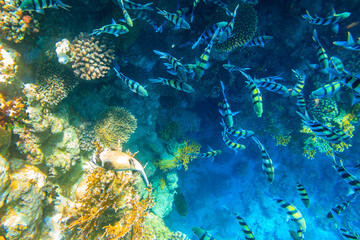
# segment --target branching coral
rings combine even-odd
[[[0,44],[0,83],[4,83],[7,84],[11,83],[14,79],[17,71],[16,58],[19,55],[15,52],[11,52],[4,49],[2,44]]]
[[[272,136],[274,140],[275,138],[276,140],[276,146],[280,145],[285,146],[287,146],[289,144],[291,137],[292,136],[274,136],[276,135]]]
[[[171,121],[164,129],[160,130],[160,137],[166,141],[177,138],[179,135],[179,127],[177,123],[173,121]]]
[[[214,50],[221,52],[229,52],[243,45],[252,39],[255,34],[257,25],[257,15],[255,9],[249,4],[243,4],[238,8],[236,17],[232,34],[235,34],[223,43],[214,44]],[[216,13],[215,17],[211,21],[210,25],[220,21],[224,21],[225,18],[227,21],[231,21],[231,17],[225,15],[224,10]]]
[[[32,32],[39,32],[39,25],[38,21],[33,19],[31,15],[24,15],[22,11],[18,6],[15,1],[0,0],[0,36],[5,38],[6,40],[11,41],[17,43],[21,42],[24,38],[24,36]]]
[[[112,62],[114,58],[114,47],[100,42],[99,37],[89,36],[84,33],[80,33],[80,35],[75,38],[72,43],[73,48],[72,52],[73,58],[70,60],[73,62],[72,67],[76,76],[86,80],[94,80],[105,76],[109,72]]]
[[[155,163],[156,167],[157,165],[161,170],[166,171],[170,170],[182,165],[186,171],[188,169],[188,165],[192,160],[196,158],[196,153],[197,155],[200,151],[201,145],[192,140],[186,140],[181,144],[179,144],[175,152],[174,153],[174,157],[170,159],[163,159],[159,160]]]
[[[0,93],[0,126],[1,126],[7,129],[12,129],[14,124],[17,122],[21,122],[26,116],[25,109],[25,105],[23,99],[19,97],[19,98],[12,100],[7,101],[4,96]]]
[[[125,172],[120,172],[107,171],[101,168],[96,168],[91,170],[86,174],[85,178],[78,186],[76,192],[76,199],[74,203],[68,211],[63,219],[66,224],[65,229],[71,231],[77,238],[84,239],[97,236],[102,236],[108,239],[116,239],[124,237],[131,237],[128,239],[141,239],[145,234],[143,230],[148,229],[142,225],[147,214],[147,210],[151,208],[153,204],[153,199],[151,195],[151,187],[148,191],[147,197],[142,199],[140,195],[134,190],[134,178],[129,174]]]
[[[109,148],[114,148],[117,146],[119,139],[121,144],[126,143],[132,133],[136,130],[137,126],[137,120],[129,111],[124,108],[120,107],[111,107],[101,114],[95,126],[95,136],[100,139],[101,144]]]

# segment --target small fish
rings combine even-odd
[[[71,8],[72,7],[63,3],[59,0],[25,0],[20,4],[19,8],[25,11],[35,11],[39,13],[44,14],[44,9],[47,8],[57,8],[55,9],[61,8],[65,10],[70,10],[67,8]]]
[[[342,215],[342,214],[345,210],[351,203],[355,202],[356,198],[358,197],[360,192],[353,194],[354,196],[349,200],[336,205],[336,206],[332,208],[330,212],[327,214],[327,218],[334,218],[333,214],[331,213],[335,212],[338,215]]]
[[[237,12],[239,5],[237,5],[235,9],[233,14],[232,15],[232,19],[225,27],[221,28],[220,27],[220,31],[216,39],[217,42],[219,43],[223,43],[228,39],[234,35],[232,34],[235,22],[235,20]]]
[[[329,64],[329,60],[325,50],[322,46],[317,36],[317,32],[315,29],[313,32],[313,36],[312,38],[315,42],[317,46],[316,45],[317,51],[317,56],[319,63],[320,68],[323,73],[328,73]]]
[[[345,72],[344,71],[346,72],[346,70],[345,70],[343,62],[338,58],[333,56],[330,58],[330,62],[329,67],[334,70],[336,71],[334,73],[337,75],[341,75]]]
[[[312,120],[306,111],[305,110],[305,114],[303,114],[299,112],[297,112],[300,117],[302,118],[302,122],[311,129],[314,134],[321,138],[330,143],[337,144],[341,143],[342,142],[349,142],[350,137],[343,132],[339,129],[336,129],[328,127],[317,120]]]
[[[299,210],[292,204],[285,201],[280,198],[276,197],[274,197],[274,200],[278,203],[279,203],[281,207],[287,211],[287,215],[296,223],[302,232],[306,232],[306,223],[304,218]]]
[[[151,7],[149,6],[153,4],[152,2],[144,4],[140,4],[132,2],[128,0],[124,0],[124,6],[126,9],[137,10],[144,10],[153,11],[153,8]]]
[[[356,92],[360,93],[360,76],[358,75],[352,76],[354,75],[348,74],[346,74],[345,77],[341,78],[340,81],[344,84],[350,88],[355,92]]]
[[[300,112],[303,114],[305,114],[306,108],[306,102],[303,94],[302,93],[301,91],[298,95],[297,93],[297,100],[296,104],[299,108]]]
[[[353,37],[352,36],[350,32],[348,32],[348,36],[347,41],[334,41],[333,44],[339,46],[344,47],[344,48],[349,50],[360,51],[360,39],[359,39],[355,42]]]
[[[344,227],[337,226],[338,230],[340,234],[344,239],[353,240],[358,240],[360,239],[360,235],[355,232],[353,233],[348,230]]]
[[[165,18],[174,24],[176,29],[178,28],[189,29],[190,29],[190,25],[186,22],[184,14],[182,15],[184,16],[179,16],[178,13],[171,13],[161,9],[157,8],[158,12],[157,13],[164,16]]]
[[[162,32],[163,28],[161,27],[164,25],[157,26],[158,24],[157,22],[153,20],[143,11],[136,11],[135,13],[138,19],[140,19],[148,23],[154,28],[155,32]]]
[[[237,138],[237,139],[242,138],[246,138],[251,136],[254,135],[254,132],[250,130],[244,130],[240,128],[241,129],[236,129],[232,127],[227,127],[223,119],[222,120],[220,123],[220,124],[224,129],[226,133],[231,135]]]
[[[225,132],[222,132],[223,140],[227,146],[231,149],[232,149],[236,152],[240,150],[243,150],[247,147],[243,145],[236,142],[230,140],[227,136]]]
[[[248,240],[255,240],[255,239],[254,235],[252,231],[246,223],[242,217],[240,217],[238,213],[232,211],[226,207],[224,205],[225,210],[229,212],[232,216],[233,214],[237,220],[239,224],[242,229],[242,230],[245,235],[245,239]]]
[[[162,84],[170,86],[180,91],[189,93],[194,92],[194,89],[188,84],[187,83],[172,79],[160,78],[160,77],[156,79],[150,79],[148,80],[154,83],[162,83]]]
[[[200,2],[202,0],[194,0],[193,2],[191,14],[191,24],[193,21],[194,13],[196,8]],[[204,2],[206,2],[205,0]]]
[[[271,159],[267,151],[263,145],[256,137],[252,136],[252,138],[254,141],[258,146],[262,153],[262,168],[266,175],[269,182],[272,183],[274,179],[274,167]]]
[[[264,35],[264,36],[255,37],[245,44],[241,46],[241,48],[252,47],[258,46],[263,47],[264,47],[266,43],[267,43],[274,38],[272,36],[268,36]]]
[[[184,195],[181,193],[180,188],[176,188],[175,190],[174,199],[174,203],[176,211],[178,212],[181,217],[185,217],[186,216],[188,212],[188,208]]]
[[[130,89],[132,91],[135,93],[139,94],[141,96],[147,97],[148,95],[148,94],[145,88],[140,85],[140,84],[133,80],[127,77],[120,72],[115,68],[114,69],[118,78],[122,80]]]
[[[333,149],[333,156],[335,164],[334,166],[333,166],[338,173],[344,181],[348,183],[350,186],[355,192],[360,190],[360,181],[353,175],[346,170],[343,165],[342,161],[339,157],[335,152]],[[340,164],[340,165],[336,163],[339,162]]]
[[[257,117],[261,117],[263,112],[262,95],[254,80],[247,74],[243,72],[240,72],[247,78],[248,82],[247,80],[246,82],[251,91],[251,97],[253,105],[254,111],[256,113]]]
[[[195,49],[198,45],[208,41],[208,40],[212,38],[218,28],[220,28],[221,29],[226,27],[228,23],[224,21],[222,21],[214,24],[205,29],[203,33],[200,36],[196,42],[192,45],[192,49]]]
[[[128,25],[128,26],[133,27],[133,22],[126,9],[125,10],[124,1],[122,0],[117,0],[118,4],[120,7],[123,13],[125,21]]]
[[[304,234],[301,230],[299,230],[296,232],[292,230],[289,230],[289,232],[293,240],[303,240],[305,239]]]
[[[297,183],[296,182],[297,186],[298,193],[301,197],[301,199],[305,207],[308,208],[310,205],[310,200],[308,194],[303,186],[303,185],[298,182]]]
[[[124,34],[128,32],[129,31],[127,27],[123,25],[120,24],[116,24],[115,20],[113,19],[112,18],[112,23],[108,25],[106,25],[98,29],[92,30],[94,31],[90,34],[88,35],[99,35],[103,33],[112,34],[116,36],[117,37],[122,34]]]
[[[223,152],[220,150],[213,150],[209,145],[208,147],[208,152],[201,153],[195,154],[191,154],[189,155],[193,155],[197,157],[198,158],[209,158],[212,163],[213,161],[215,156],[219,155]]]
[[[332,25],[332,28],[334,32],[338,33],[339,26],[339,22],[344,20],[350,16],[352,14],[348,12],[347,12],[336,14],[335,10],[333,8],[332,11],[332,15],[328,17],[324,18],[318,17],[316,14],[314,19],[313,17],[312,17],[306,9],[306,14],[304,14],[303,13],[302,18],[306,20],[311,24],[318,25]]]
[[[232,12],[228,9],[228,5],[219,0],[207,0],[204,2],[209,2],[214,4],[218,6],[224,10],[228,16],[232,16]]]
[[[178,59],[174,57],[167,53],[158,51],[159,50],[153,50],[154,53],[160,56],[160,58],[168,59],[167,60],[171,63],[167,64],[169,63],[164,64],[167,68],[172,70],[167,71],[172,74],[177,74],[180,80],[186,82],[187,80],[186,70],[182,64],[181,65],[180,59]],[[175,71],[170,71],[173,70]]]
[[[223,67],[231,73],[232,72],[238,71],[243,72],[250,69],[251,68],[244,68],[238,67],[229,63],[227,64],[223,64]]]
[[[342,83],[338,81],[336,81],[325,85],[322,87],[318,89],[313,91],[310,96],[310,98],[320,98],[334,94],[342,88]]]
[[[304,75],[300,75],[299,71],[297,70],[293,70],[292,68],[292,70],[294,73],[297,79],[297,82],[291,92],[291,97],[293,97],[301,93],[302,89],[304,88],[306,76],[304,73]]]
[[[268,90],[279,94],[286,95],[290,95],[288,88],[281,84],[271,79],[273,78],[262,78],[260,79],[254,79],[255,82],[258,87],[262,87]]]
[[[224,99],[223,103],[219,103],[222,109],[219,109],[219,111],[222,117],[225,118],[226,126],[229,127],[233,127],[233,123],[234,123],[233,119],[234,118],[232,117],[239,113],[237,112],[233,113],[230,108],[230,106],[227,100],[225,93],[225,87],[222,81],[220,81],[222,89],[222,92]]]

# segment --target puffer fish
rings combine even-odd
[[[325,50],[322,46],[317,36],[317,32],[318,31],[314,30],[312,39],[315,41],[316,45],[317,52],[317,56],[319,63],[320,68],[323,73],[328,73],[329,64],[329,60]]]
[[[172,79],[168,79],[159,77],[160,78],[154,79],[150,79],[148,80],[154,83],[161,83],[165,85],[171,86],[171,87],[176,89],[180,91],[189,93],[194,92],[194,89],[188,84],[187,83]]]
[[[154,53],[160,56],[160,58],[166,59],[171,63],[164,63],[164,64],[167,68],[169,73],[174,74],[172,75],[177,75],[181,81],[185,82],[187,81],[187,77],[186,72],[187,72],[185,68],[180,61],[180,60],[174,57],[167,53],[158,51],[159,50],[153,50]]]
[[[358,38],[359,39],[355,42],[353,37],[352,36],[350,32],[348,32],[348,34],[347,41],[334,41],[333,44],[339,46],[344,47],[344,48],[349,50],[360,51],[360,39]]]
[[[155,32],[162,32],[163,28],[161,27],[164,25],[156,26],[159,24],[153,20],[143,11],[136,11],[135,13],[138,19],[140,19],[148,23],[149,24],[154,28]]]
[[[262,95],[259,88],[258,89],[257,85],[253,79],[247,74],[243,72],[241,72],[247,79],[249,81],[246,81],[248,87],[250,88],[251,92],[251,97],[253,105],[254,112],[256,113],[257,117],[261,117],[263,112]]]
[[[213,150],[209,145],[208,148],[208,152],[201,153],[195,154],[188,154],[191,155],[196,156],[198,158],[209,158],[212,163],[213,161],[215,156],[219,155],[223,152],[220,150]]]
[[[328,127],[317,120],[312,120],[308,114],[306,110],[304,114],[297,112],[300,117],[302,118],[302,122],[311,129],[313,133],[324,140],[330,142],[328,143],[338,144],[342,142],[348,143],[350,138],[349,136],[339,129],[335,129],[330,127]]]
[[[292,204],[285,201],[278,197],[274,197],[274,200],[278,203],[279,203],[281,207],[287,211],[287,215],[296,223],[302,232],[306,232],[306,223],[304,218],[299,210]]]
[[[123,3],[124,3],[124,7],[127,9],[136,10],[144,10],[153,11],[153,8],[149,6],[153,4],[152,2],[144,4],[140,4],[132,2],[128,0],[124,0]]]
[[[212,38],[212,37],[215,33],[218,28],[222,29],[222,28],[226,27],[228,23],[224,21],[220,22],[218,22],[210,26],[204,30],[204,31],[197,40],[192,46],[192,49],[194,49],[200,44],[201,44],[208,41],[207,40]]]
[[[242,230],[245,235],[245,239],[248,240],[255,240],[255,239],[254,235],[252,231],[246,223],[242,217],[240,217],[238,213],[232,211],[226,207],[224,205],[225,210],[232,215],[234,215],[238,222]]]
[[[355,202],[356,198],[358,197],[360,192],[353,194],[354,196],[349,200],[336,205],[336,206],[332,208],[330,212],[327,214],[327,218],[334,218],[333,213],[334,212],[338,215],[342,215],[342,214],[345,210],[351,203]]]
[[[251,136],[254,135],[254,132],[250,130],[246,130],[239,128],[241,129],[236,129],[232,127],[227,127],[223,119],[222,120],[220,123],[220,124],[224,129],[226,133],[231,135],[237,138],[237,139],[242,138],[246,138]]]
[[[247,147],[243,145],[236,142],[230,140],[224,131],[223,133],[222,131],[223,140],[227,146],[231,149],[232,149],[236,152],[240,150],[243,150]]]
[[[310,98],[322,98],[326,96],[328,96],[334,94],[342,88],[342,83],[338,81],[336,81],[325,85],[322,87],[315,90],[311,93]]]
[[[256,137],[252,136],[252,138],[254,141],[258,146],[262,153],[262,168],[266,175],[269,182],[272,183],[274,179],[275,174],[274,173],[274,167],[271,159],[267,151],[263,145]]]
[[[229,63],[227,64],[223,64],[223,67],[231,73],[232,72],[238,71],[240,72],[244,71],[243,72],[250,69],[251,68],[243,68],[233,65]]]
[[[122,34],[124,34],[128,32],[129,31],[127,27],[123,25],[119,24],[116,23],[114,19],[112,19],[112,23],[104,26],[98,29],[92,30],[94,31],[90,34],[88,35],[99,35],[103,33],[112,34],[116,36],[117,37]]]
[[[301,91],[296,97],[297,97],[297,101],[296,104],[299,108],[300,112],[303,114],[305,114],[306,108],[306,102],[303,94],[302,93]]]
[[[297,189],[298,193],[301,197],[301,199],[305,207],[308,208],[310,205],[310,200],[308,194],[303,186],[303,185],[298,182],[295,184],[297,185]]]
[[[117,0],[118,4],[120,7],[123,13],[125,21],[128,25],[128,26],[133,27],[133,22],[126,9],[124,5],[124,1],[122,0]]]
[[[59,0],[25,0],[20,4],[19,8],[25,11],[35,11],[39,13],[44,14],[44,9],[47,8],[57,8],[55,9],[61,8],[65,10],[70,10],[67,8],[71,8],[72,7],[63,3]]]
[[[122,80],[129,88],[129,89],[135,93],[139,94],[140,96],[147,97],[148,95],[148,93],[145,88],[135,81],[127,77],[120,72],[115,68],[114,69],[118,78]]]
[[[356,192],[360,190],[360,183],[359,179],[350,173],[344,168],[342,160],[339,157],[335,152],[333,149],[333,157],[335,164],[334,166],[333,166],[343,180],[349,184],[352,189]],[[339,161],[340,165],[338,163]]]
[[[303,13],[302,18],[306,20],[311,24],[318,25],[332,25],[332,28],[334,32],[338,33],[339,25],[338,23],[341,21],[345,20],[347,18],[352,14],[348,12],[345,12],[337,14],[336,13],[334,9],[332,9],[332,15],[328,17],[324,18],[318,17],[320,16],[315,15],[315,18],[312,17],[306,9],[306,14],[304,14]]]
[[[248,42],[244,44],[244,45],[240,47],[242,48],[251,47],[253,47],[257,46],[264,47],[266,43],[267,43],[274,38],[271,36],[267,36],[266,35],[262,36],[256,37],[252,39]]]
[[[299,230],[296,232],[292,230],[289,230],[290,236],[291,236],[293,240],[303,240],[305,239],[304,234],[301,230]]]
[[[231,111],[230,106],[227,100],[225,93],[225,87],[222,81],[220,81],[222,89],[222,92],[224,99],[223,103],[219,103],[220,107],[221,105],[221,109],[219,109],[219,111],[221,115],[225,120],[226,126],[229,127],[233,127],[233,123],[234,123],[233,119],[234,118],[232,117],[239,113],[238,112],[234,112],[234,113]]]
[[[214,38],[216,38],[219,32],[219,28],[218,27],[214,34],[204,51],[201,55],[199,60],[197,60],[196,65],[197,66],[195,70],[195,79],[200,79],[203,75],[205,72],[205,71],[210,65],[208,61],[210,56],[211,50],[213,46],[214,40]]]
[[[157,8],[158,12],[157,13],[164,16],[164,17],[175,25],[175,29],[181,28],[186,29],[190,29],[190,26],[188,22],[186,22],[184,14],[182,15],[184,16],[179,16],[179,14],[177,13],[171,13],[161,9]]]
[[[263,78],[259,79],[254,79],[255,82],[258,87],[261,87],[266,89],[266,90],[274,92],[282,95],[286,95],[286,96],[290,94],[288,88],[281,84],[271,79],[273,78]]]
[[[215,240],[215,238],[207,231],[199,227],[193,227],[192,230],[195,235],[195,236],[199,238],[199,240]]]
[[[306,76],[305,74],[303,75],[300,74],[298,70],[293,70],[292,68],[292,70],[294,73],[297,79],[297,82],[294,87],[291,91],[291,97],[293,97],[299,94],[299,92],[300,94],[303,88],[304,88]]]

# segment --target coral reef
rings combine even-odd
[[[62,39],[62,40],[56,43],[55,45],[56,49],[55,50],[58,60],[58,62],[62,64],[66,64],[71,60],[72,54],[72,49],[73,47],[67,39]]]
[[[16,3],[17,1],[0,0],[0,34],[1,38],[5,38],[6,40],[15,42],[16,43],[20,43],[24,39],[25,35],[29,34],[32,32],[39,32],[39,25],[38,21],[33,19],[32,15],[24,15],[22,11]]]
[[[317,99],[311,102],[308,107],[308,111],[310,115],[311,116],[321,122],[328,122],[335,118],[339,115],[339,111],[335,100],[326,98],[321,98],[323,99]]]
[[[232,34],[234,35],[222,43],[214,44],[213,49],[218,52],[229,52],[243,45],[252,39],[255,34],[257,25],[257,14],[254,8],[249,4],[242,4],[237,11],[237,13]],[[224,11],[219,9],[215,15],[215,17],[211,20],[210,25],[219,22],[218,20],[221,19],[220,21],[224,21],[223,19],[227,19],[227,21],[231,21],[231,17],[227,16]]]
[[[93,143],[94,142],[96,138],[95,135],[94,124],[93,124],[89,122],[83,122],[85,123],[81,123],[76,129],[76,132],[78,135],[79,140],[80,148],[82,151],[88,151],[90,152],[96,149]]]
[[[95,128],[95,134],[96,138],[99,138],[102,145],[108,148],[114,148],[117,146],[119,139],[121,144],[123,144],[127,142],[131,134],[136,130],[137,126],[137,120],[129,111],[124,108],[120,107],[109,107],[104,113],[100,114],[100,116],[96,123]]]
[[[3,194],[6,189],[10,183],[9,169],[10,169],[9,165],[6,159],[1,155],[0,156],[0,209],[3,205],[5,200],[6,194]]]
[[[5,128],[6,129],[12,129],[15,123],[18,123],[22,121],[26,116],[25,111],[25,107],[26,107],[22,98],[20,97],[16,99],[12,100],[6,101],[5,97],[0,93],[0,126]]]
[[[82,79],[89,80],[94,80],[105,76],[109,72],[111,64],[114,59],[114,46],[105,44],[101,42],[99,37],[93,36],[89,36],[85,33],[80,33],[72,42],[73,49],[72,52],[73,56],[72,63],[72,67],[74,70],[74,74]]]
[[[16,62],[18,55],[15,51],[7,50],[6,51],[1,43],[0,45],[0,83],[4,83],[7,84],[11,83],[14,79],[17,71],[17,67]]]

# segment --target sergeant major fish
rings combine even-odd
[[[334,218],[333,213],[334,211],[337,215],[341,215],[350,204],[356,201],[356,199],[359,195],[360,192],[353,194],[352,198],[349,200],[336,205],[336,206],[332,208],[330,212],[327,214],[327,218]]]
[[[237,12],[239,5],[237,5],[235,9],[233,14],[232,15],[232,19],[225,27],[221,28],[216,40],[219,43],[223,43],[229,38],[233,36],[235,34],[232,34],[235,22],[235,20]]]
[[[57,8],[55,9],[61,8],[65,10],[69,10],[67,9],[72,7],[63,3],[59,0],[25,0],[20,4],[19,8],[25,11],[35,11],[39,13],[44,14],[44,8]]]
[[[324,85],[324,86],[313,91],[310,96],[312,98],[320,98],[334,94],[342,88],[342,83],[338,81],[337,81]]]
[[[215,238],[207,231],[199,227],[193,227],[192,230],[195,235],[195,236],[199,238],[199,240],[215,240]]]
[[[226,134],[225,132],[226,131],[222,132],[223,140],[227,146],[231,149],[232,149],[236,152],[240,150],[243,150],[247,147],[243,145],[236,142],[230,140]]]
[[[298,193],[301,197],[301,199],[305,207],[308,208],[310,205],[310,200],[308,194],[303,186],[303,185],[298,182],[295,184],[297,185],[297,189]]]
[[[177,81],[177,80],[162,78],[159,78],[155,79],[150,79],[148,80],[154,83],[162,83],[162,84],[170,86],[180,91],[189,93],[194,92],[194,89],[188,84],[184,82]]]
[[[306,14],[304,14],[303,13],[302,18],[306,20],[310,23],[316,25],[332,25],[332,28],[334,32],[338,33],[339,25],[338,23],[341,21],[345,20],[347,18],[352,14],[348,12],[347,12],[336,14],[335,10],[333,8],[332,11],[332,15],[328,17],[324,18],[318,17],[320,16],[315,15],[315,18],[312,17],[306,9]]]
[[[302,232],[306,232],[306,223],[304,218],[299,210],[292,204],[285,201],[280,198],[276,197],[274,197],[274,200],[278,203],[279,203],[281,207],[287,211],[287,215],[296,223]]]
[[[243,68],[233,65],[229,63],[227,64],[223,64],[223,67],[231,73],[232,72],[238,71],[243,72],[250,69],[251,68]]]
[[[305,114],[306,108],[306,102],[303,94],[302,93],[301,91],[296,97],[297,97],[297,101],[296,104],[299,108],[300,112],[303,114]]]
[[[160,58],[168,59],[167,60],[171,63],[167,63],[163,64],[168,68],[166,69],[173,69],[174,71],[169,70],[168,72],[172,74],[177,74],[180,80],[185,82],[187,81],[186,70],[182,64],[181,64],[180,60],[174,57],[167,53],[161,52],[157,50],[153,50],[154,53],[160,56]]]
[[[339,46],[344,47],[344,48],[349,50],[360,51],[360,39],[359,39],[355,42],[353,37],[352,36],[350,32],[348,32],[348,34],[347,41],[334,41],[333,44]]]
[[[124,34],[128,32],[129,31],[127,27],[123,25],[119,24],[116,24],[115,20],[113,19],[112,18],[112,23],[108,25],[106,25],[98,29],[92,30],[94,31],[90,34],[88,35],[99,35],[103,33],[112,34],[116,36],[117,38],[120,34]]]
[[[165,18],[174,24],[175,24],[175,29],[180,28],[186,29],[190,29],[190,26],[188,22],[186,22],[184,14],[182,15],[184,16],[179,16],[178,13],[171,13],[161,9],[157,8],[158,12],[157,13],[164,16]]]
[[[224,21],[220,22],[218,22],[212,25],[205,29],[203,33],[200,36],[196,42],[192,45],[192,49],[195,49],[198,45],[203,43],[207,41],[209,39],[211,39],[214,34],[219,27],[220,29],[226,27],[228,23]]]
[[[313,32],[313,36],[312,38],[316,44],[317,52],[317,56],[319,63],[320,68],[323,73],[327,74],[328,72],[329,64],[329,60],[325,50],[322,46],[317,36],[317,32],[315,29]]]
[[[157,26],[158,24],[157,22],[153,20],[143,11],[136,11],[135,13],[138,19],[140,19],[148,23],[149,24],[154,28],[155,32],[162,32],[163,28],[163,25]]]
[[[283,85],[279,83],[274,81],[270,78],[270,81],[269,78],[262,78],[260,79],[254,79],[255,82],[258,87],[262,87],[268,90],[279,94],[286,95],[286,96],[290,94],[288,88]]]
[[[254,112],[256,113],[257,117],[261,117],[263,112],[262,95],[259,88],[257,86],[256,82],[247,74],[243,72],[240,72],[247,78],[248,82],[247,80],[246,82],[251,91],[251,97],[253,105]]]
[[[140,84],[133,80],[127,77],[116,69],[115,67],[114,69],[118,78],[122,80],[129,88],[132,91],[140,95],[141,96],[147,97],[148,95],[148,94],[145,88],[140,85]]]
[[[297,82],[294,87],[291,91],[291,97],[293,97],[301,93],[301,92],[304,87],[305,83],[306,75],[301,75],[298,70],[293,70],[292,68],[292,70],[294,73],[297,79]]]
[[[231,135],[237,138],[237,139],[242,138],[246,138],[251,136],[254,135],[254,132],[250,130],[244,130],[240,128],[241,129],[236,129],[232,127],[227,127],[223,119],[222,120],[220,123],[220,124],[224,129],[226,133]]]
[[[246,223],[242,217],[240,217],[238,213],[232,211],[226,207],[224,205],[225,210],[232,215],[234,215],[238,222],[242,230],[245,235],[245,239],[248,240],[256,240],[252,231]]]
[[[117,0],[118,3],[123,13],[124,17],[125,20],[127,24],[131,27],[133,27],[133,22],[126,9],[125,10],[124,1],[122,0]]]
[[[225,120],[227,127],[233,127],[233,123],[234,123],[233,119],[234,118],[232,117],[239,113],[238,112],[234,112],[234,113],[231,111],[230,106],[227,100],[225,93],[225,87],[222,81],[220,81],[222,89],[222,95],[223,93],[224,100],[222,104],[219,105],[221,105],[221,109],[219,109],[219,111],[221,115]]]
[[[269,182],[272,183],[274,179],[274,167],[271,159],[267,151],[263,145],[256,137],[252,136],[252,138],[254,141],[258,146],[262,153],[262,168],[266,175]]]
[[[220,150],[213,150],[209,145],[208,147],[208,152],[201,153],[195,154],[190,154],[188,155],[192,155],[198,158],[209,158],[212,163],[214,161],[214,157],[221,154],[223,152]]]
[[[151,7],[149,6],[153,4],[152,2],[144,4],[140,4],[132,2],[128,0],[124,0],[124,7],[128,9],[135,10],[144,10],[153,11],[153,8]]]
[[[264,47],[266,43],[267,43],[274,38],[271,36],[267,36],[266,35],[262,36],[256,37],[252,39],[248,42],[244,44],[244,45],[240,47],[242,48],[251,47],[253,47],[257,46]]]

